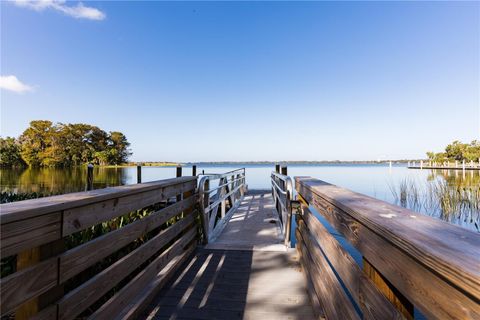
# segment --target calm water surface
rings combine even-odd
[[[480,171],[442,170],[415,170],[407,169],[404,165],[372,164],[364,165],[342,164],[328,164],[323,165],[289,165],[288,172],[290,176],[310,176],[395,204],[402,205],[415,211],[430,215],[473,230],[479,231],[479,202]],[[1,191],[18,193],[29,192],[37,192],[45,194],[58,194],[85,190],[86,176],[86,170],[83,166],[78,168],[62,169],[47,168],[39,169],[28,168],[24,170],[0,169],[1,185]],[[461,190],[471,190],[478,195],[469,200],[477,203],[465,209],[461,204],[456,213],[444,213],[439,200],[432,201],[432,186],[438,183],[448,187],[452,193]],[[94,188],[101,188],[136,183],[136,167],[102,168],[96,167],[94,171]],[[269,165],[246,165],[246,178],[249,189],[270,189],[270,176],[273,166]],[[142,181],[146,182],[175,177],[176,167],[142,167]],[[235,169],[242,166],[220,165],[197,166],[197,172],[219,173]],[[191,167],[183,167],[183,175],[191,175]],[[401,200],[402,185],[407,194]]]

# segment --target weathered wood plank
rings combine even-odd
[[[328,319],[361,319],[356,311],[328,263],[323,254],[318,246],[314,244],[307,230],[303,221],[300,221],[297,234],[297,243],[301,248],[304,266],[313,281],[313,285],[321,303],[324,308],[325,314]]]
[[[387,279],[425,315],[431,318],[450,319],[471,319],[480,318],[480,309],[479,298],[474,293],[468,294],[454,286],[442,276],[429,268],[412,256],[391,242],[365,226],[358,220],[344,210],[337,207],[330,202],[315,194],[300,183],[297,183],[297,190],[306,201],[317,209],[336,230],[344,235],[348,241],[362,253],[364,257],[372,263]],[[456,256],[462,251],[456,249]],[[441,232],[441,228],[435,232]]]
[[[52,258],[50,259],[39,263],[33,266],[14,273],[0,280],[1,311],[3,315],[14,310],[23,303],[47,291],[57,285],[58,264],[56,258]]]
[[[40,248],[36,247],[18,253],[16,259],[16,271],[20,271],[27,268],[40,262]],[[30,299],[18,307],[15,311],[15,320],[23,320],[28,319],[34,314],[38,313],[38,296]]]
[[[62,238],[58,240],[21,252],[17,256],[17,271],[24,270],[36,265],[40,262],[56,256],[65,250],[65,244]],[[50,289],[38,296],[32,298],[18,307],[15,312],[15,319],[18,320],[30,319],[41,310],[55,302],[63,295],[63,283]]]
[[[227,287],[216,286],[213,282],[213,286],[208,296],[208,300],[222,301],[240,304],[245,301],[246,290],[242,292],[242,290],[232,290]],[[284,306],[291,305],[289,306],[303,305],[307,306],[310,304],[309,297],[302,293],[285,291],[287,292],[275,292],[275,296],[270,296],[270,298],[275,298],[275,304],[284,305]],[[184,290],[178,288],[172,288],[165,297],[162,298],[162,305],[166,305],[177,302],[184,296]],[[270,299],[268,293],[252,290],[248,293],[248,297],[253,301],[266,300]],[[198,290],[194,290],[189,297],[191,299],[200,300],[204,300],[205,296],[205,292]],[[211,280],[215,280],[215,274],[208,274]],[[220,271],[216,275],[221,276]]]
[[[94,203],[80,207],[65,209],[63,217],[63,228],[62,232],[63,236],[69,235],[73,233],[94,225],[111,219],[121,215],[156,203],[167,199],[178,194],[194,189],[196,185],[196,180],[186,182],[163,187],[145,192],[138,193],[104,201]]]
[[[402,319],[402,316],[388,300],[375,286],[369,278],[364,273],[348,253],[309,210],[306,206],[302,205],[302,213],[301,218],[304,222],[310,235],[315,239],[350,293],[356,302],[361,308],[365,319],[380,319],[384,318],[393,319]]]
[[[311,308],[299,264],[294,252],[277,252],[226,250],[212,250],[199,248],[194,257],[187,266],[181,268],[168,288],[166,286],[150,306],[149,319],[155,319],[165,317],[171,317],[181,319],[185,317],[203,318],[209,316],[213,319],[284,319],[315,319]],[[236,276],[237,271],[242,275]]]
[[[189,258],[195,247],[194,245],[190,245],[195,238],[196,232],[195,228],[192,228],[183,236],[133,279],[113,297],[91,316],[92,319],[138,319],[139,314],[145,307],[149,303],[151,298],[161,289],[183,262]]]
[[[305,263],[302,254],[302,243],[298,243],[296,246],[298,256],[299,256],[301,268],[302,268],[302,272],[306,285],[307,293],[315,315],[317,319],[322,320],[326,319],[325,314],[324,308],[319,299],[317,295],[313,286],[313,281],[307,269],[305,268],[304,263]],[[300,232],[297,230],[295,230],[295,233]]]
[[[0,232],[1,237],[0,248],[1,257],[3,258],[40,245],[48,243],[61,238],[61,212],[55,212],[49,214],[9,223],[4,223],[2,222]]]
[[[414,320],[414,308],[413,304],[394,288],[364,257],[363,259],[363,269],[368,278],[374,283],[376,288],[383,293],[383,294],[403,315],[407,320]]]
[[[179,178],[168,179],[140,184],[136,184],[107,188],[94,190],[87,192],[80,192],[48,197],[3,204],[0,205],[0,219],[2,224],[4,224],[50,213],[99,202],[145,192],[152,190],[159,190],[171,186],[196,181],[196,177],[183,177]]]
[[[31,320],[55,320],[57,317],[57,305],[55,304],[52,305],[42,310],[41,311],[30,318],[28,319]]]
[[[476,297],[480,297],[480,234],[440,220],[425,216],[403,208],[348,190],[327,183],[320,180],[305,178],[296,178],[298,191],[309,202],[314,199],[322,199],[337,207],[354,218],[360,223],[386,239],[400,249],[440,275],[447,281]]]
[[[127,225],[126,226],[106,234],[66,252],[60,258],[60,282],[63,282],[82,271],[96,262],[112,253],[130,243],[144,234],[160,226],[173,217],[179,214],[183,211],[193,206],[195,202],[195,197],[190,197],[186,199],[155,212],[144,218]]]
[[[101,297],[119,282],[149,258],[173,239],[183,230],[193,223],[194,220],[193,215],[189,215],[169,228],[164,230],[141,246],[120,259],[106,269],[96,275],[92,278],[63,297],[59,302],[59,319],[72,319]]]

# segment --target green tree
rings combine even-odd
[[[480,157],[480,141],[476,140],[474,140],[467,146],[465,151],[464,153],[464,157],[466,161],[479,161]]]
[[[128,148],[130,144],[123,133],[115,131],[108,133],[98,127],[86,124],[66,124],[58,123],[54,125],[50,121],[40,120],[30,122],[30,127],[26,129],[20,137],[19,142],[21,146],[21,157],[29,166],[69,166],[87,163],[102,164],[119,164],[127,161],[131,153]]]
[[[464,154],[468,145],[460,142],[461,141],[454,141],[454,142],[448,145],[445,149],[446,157],[449,159],[461,161],[461,160],[465,159]]]
[[[433,152],[429,152],[431,151],[427,152],[426,153],[428,159],[433,161],[435,158],[435,153]]]
[[[132,154],[129,149],[130,144],[127,140],[126,136],[120,132],[115,131],[111,132],[109,137],[111,151],[110,155],[113,157],[109,160],[113,164],[118,164],[125,163],[128,159],[128,157]]]
[[[455,141],[450,144],[445,148],[445,152],[436,153],[432,152],[427,152],[427,157],[431,160],[439,162],[448,161],[480,161],[480,141],[474,139],[470,144],[466,143],[463,143],[459,141]]]
[[[15,138],[11,137],[1,138],[0,136],[0,166],[5,167],[24,166],[25,164],[21,156],[21,147],[19,143]]]
[[[47,148],[50,144],[50,136],[53,129],[51,121],[42,120],[30,121],[30,127],[25,130],[19,139],[22,147],[21,154],[23,159],[28,165],[33,166],[38,166],[42,165],[43,160],[45,156],[45,152]]]

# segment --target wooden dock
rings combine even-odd
[[[407,167],[409,169],[421,169],[444,170],[480,170],[480,158],[478,162],[471,161],[467,162],[464,161],[462,162],[457,161],[453,162],[438,162],[430,161],[408,162]]]
[[[287,250],[284,244],[279,216],[276,211],[271,192],[269,191],[252,191],[247,194],[240,204],[240,205],[228,222],[220,236],[214,242],[207,245],[207,249],[238,250],[271,251],[277,251],[284,252]]]
[[[468,166],[462,167],[456,166],[458,167],[452,166],[432,166],[426,165],[424,166],[408,166],[408,169],[423,169],[442,170],[480,170],[480,166]]]
[[[244,169],[226,173],[181,177],[181,170],[177,170],[177,178],[10,203],[0,205],[2,276],[0,281],[1,317],[20,319],[278,319],[414,319],[418,312],[430,319],[480,319],[480,234],[309,177],[288,177],[286,168],[271,174],[272,191],[247,191]],[[293,218],[296,222],[296,249],[290,248],[290,231]],[[328,222],[345,240],[341,243],[327,229],[322,220]],[[360,265],[352,256],[345,242],[357,250],[362,258]]]
[[[270,191],[261,191],[247,194],[217,240],[203,248],[198,248],[193,259],[179,272],[154,301],[145,315],[148,319],[289,319],[314,319],[315,317],[309,301],[305,284],[298,258],[294,250],[285,247],[278,217]]]

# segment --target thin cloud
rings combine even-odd
[[[33,91],[33,87],[32,87],[21,82],[16,76],[12,75],[8,75],[6,76],[0,76],[0,88],[6,90],[11,91],[17,93],[23,93]]]
[[[65,0],[10,0],[17,6],[35,10],[38,11],[42,11],[48,9],[56,10],[63,13],[67,15],[78,19],[101,20],[105,19],[106,15],[101,11],[95,8],[86,6],[80,1],[76,6],[68,6]]]

